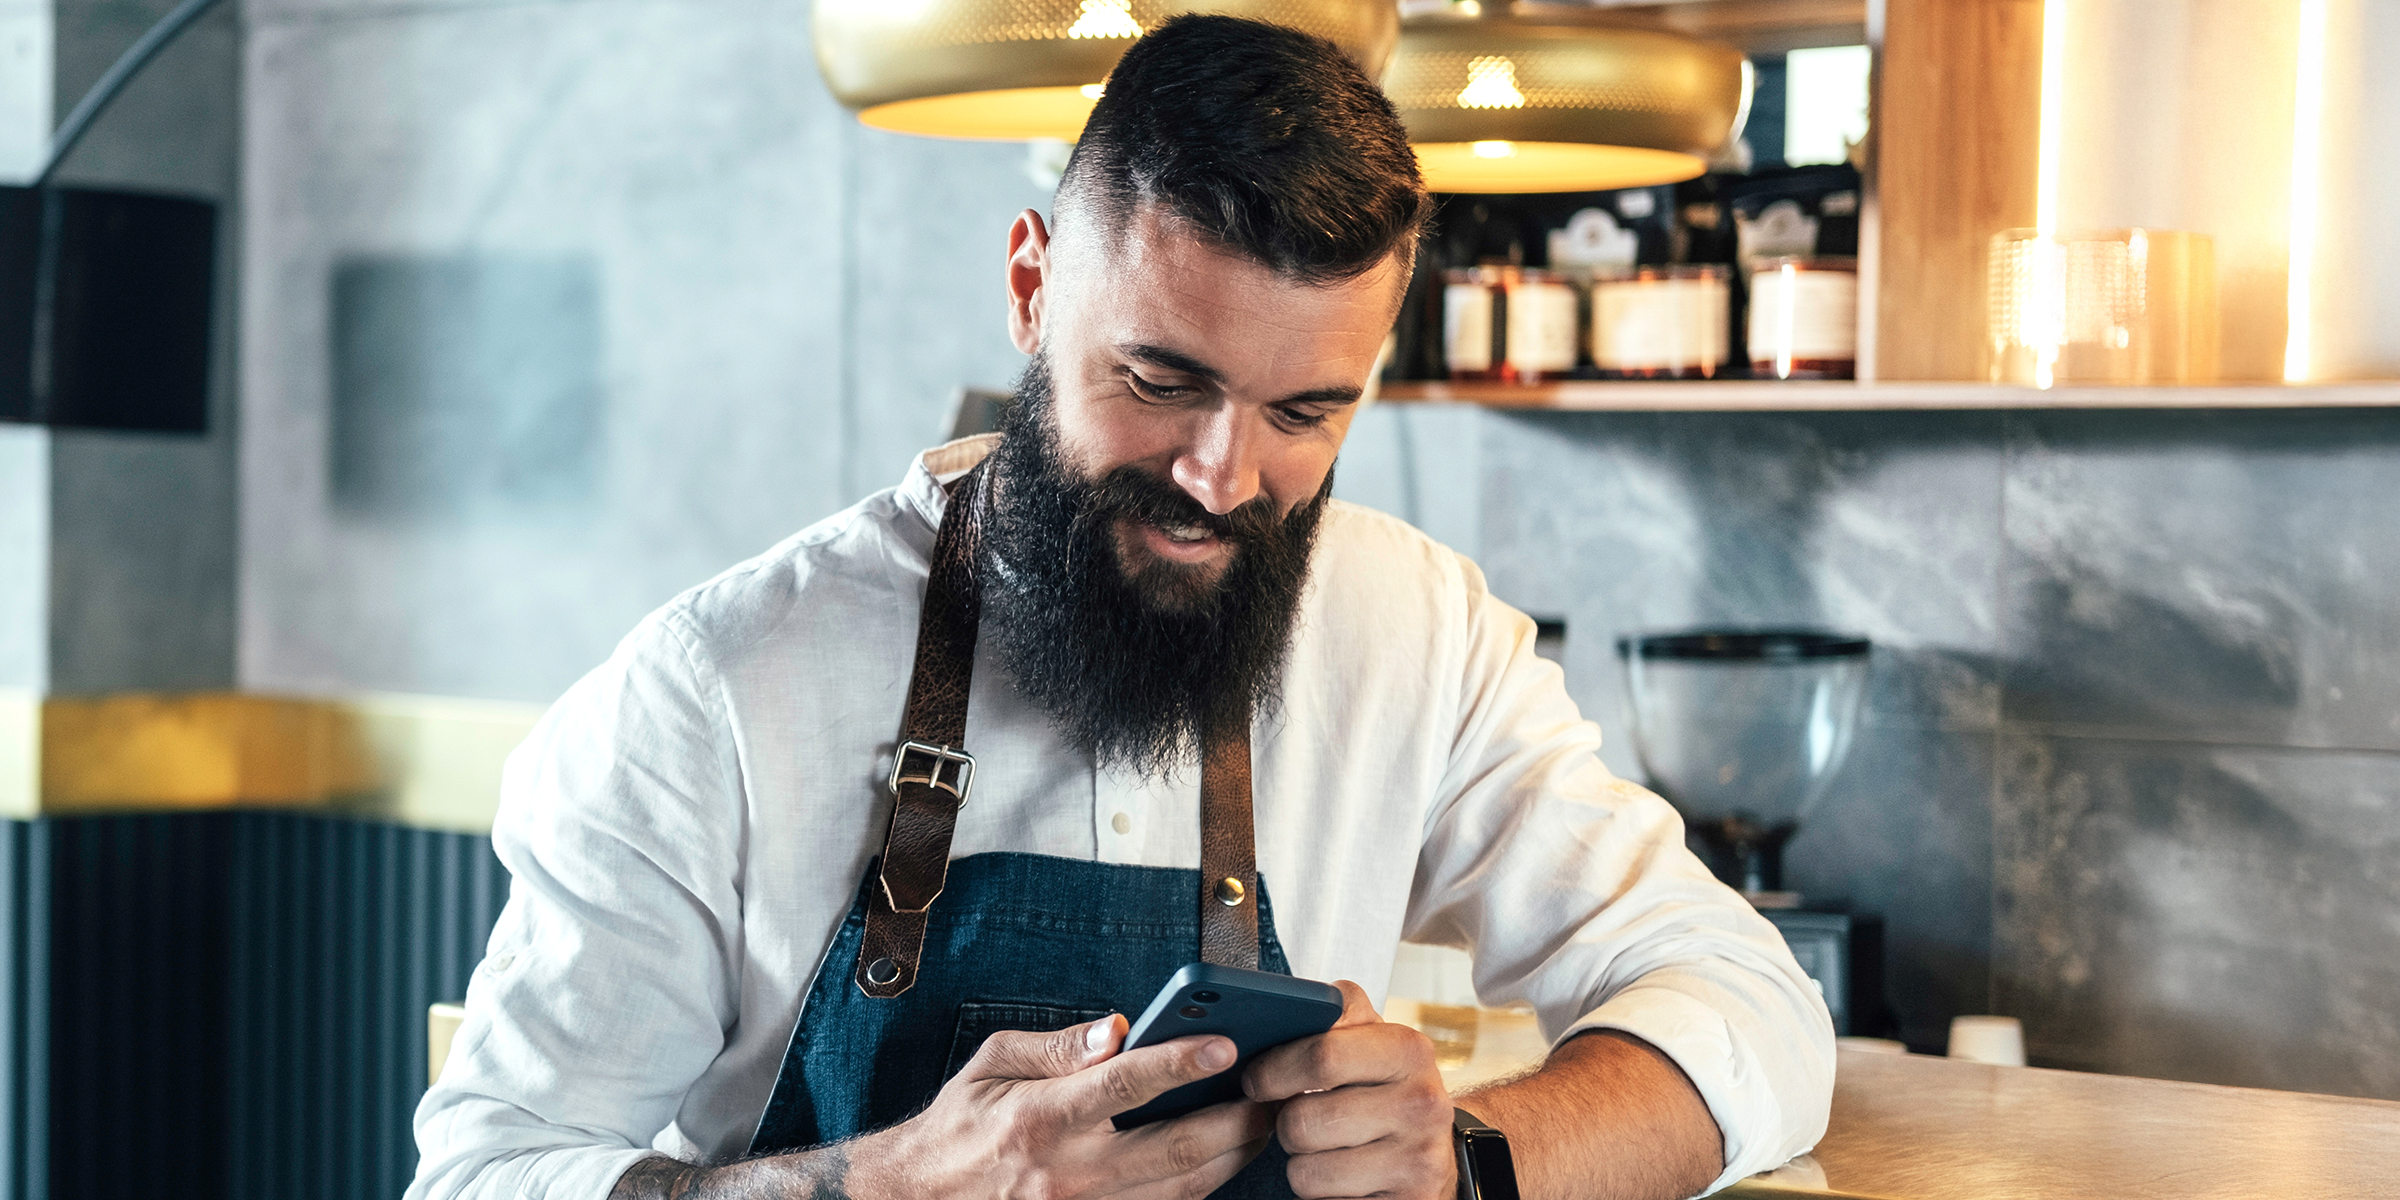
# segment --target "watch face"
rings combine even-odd
[[[1462,1196],[1482,1200],[1519,1200],[1513,1169],[1513,1163],[1506,1137],[1495,1130],[1483,1129],[1459,1133],[1459,1147],[1462,1164]]]

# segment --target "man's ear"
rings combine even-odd
[[[1010,303],[1009,330],[1012,342],[1020,351],[1029,355],[1038,352],[1046,297],[1049,233],[1040,213],[1028,208],[1018,215],[1009,230],[1009,252],[1006,275]]]

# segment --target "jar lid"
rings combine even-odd
[[[1815,271],[1856,273],[1858,260],[1849,256],[1814,256],[1792,255],[1769,257],[1753,260],[1751,266],[1755,273],[1766,273],[1780,270],[1787,266],[1800,271]]]

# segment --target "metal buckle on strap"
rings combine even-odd
[[[951,792],[956,798],[956,806],[962,808],[968,799],[975,767],[974,756],[962,750],[914,741],[902,743],[896,752],[887,786],[897,798],[902,782],[911,782]],[[907,772],[912,752],[926,762],[920,772]]]

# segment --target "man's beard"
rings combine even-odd
[[[1331,472],[1317,495],[1280,520],[1265,494],[1220,517],[1168,480],[1127,464],[1094,481],[1080,477],[1064,459],[1054,424],[1047,361],[1037,353],[1025,372],[1002,424],[1003,440],[991,457],[997,485],[983,523],[983,635],[1022,694],[1048,713],[1064,740],[1090,753],[1097,764],[1123,766],[1160,779],[1193,760],[1209,735],[1245,732],[1251,713],[1273,706],[1318,523],[1332,486]],[[1231,555],[1211,580],[1206,567],[1153,558],[1134,567],[1121,557],[1118,530],[1127,522],[1138,546],[1144,523],[1161,529],[1198,525],[1230,545]]]

